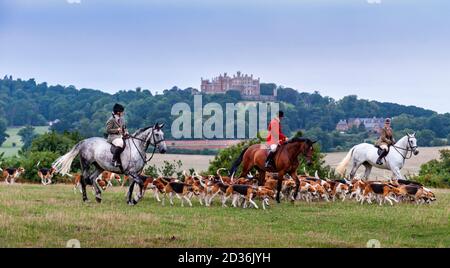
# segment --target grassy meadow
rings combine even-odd
[[[75,195],[70,185],[54,185],[46,186],[27,184],[6,185],[2,183],[0,187],[0,247],[65,247],[68,239],[78,239],[83,247],[365,247],[368,239],[378,239],[383,247],[450,247],[450,227],[449,223],[450,201],[450,190],[435,189],[437,201],[430,205],[399,204],[394,206],[369,204],[360,205],[353,201],[337,202],[317,202],[310,204],[304,202],[275,204],[265,211],[261,209],[223,208],[216,203],[211,207],[201,207],[196,199],[193,200],[194,207],[181,207],[178,199],[172,208],[167,201],[165,208],[148,193],[137,206],[131,207],[125,204],[125,188],[117,187],[111,188],[104,192],[104,201],[100,205],[94,201],[91,190],[88,191],[91,203],[82,203],[79,191]]]
[[[4,152],[4,156],[7,157],[17,155],[18,151],[19,151],[23,144],[19,135],[18,134],[19,130],[24,127],[9,127],[6,132],[9,136],[5,142],[0,147],[0,153]],[[35,130],[35,133],[39,134],[43,134],[48,131],[48,126],[34,126]],[[14,147],[13,144],[17,144]]]

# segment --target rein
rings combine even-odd
[[[164,139],[162,139],[155,143],[151,143],[151,141],[154,135],[154,130],[152,127],[152,130],[150,138],[147,140],[139,138],[135,136],[129,136],[131,139],[141,158],[144,161],[144,165],[148,163],[153,157],[156,150],[158,144],[164,141]],[[144,157],[141,153],[134,141],[135,139],[145,143],[144,150]],[[147,149],[149,145],[151,145],[153,146],[153,150],[151,155],[149,159],[147,161],[145,152]]]
[[[392,145],[393,148],[402,156],[404,160],[412,158],[413,154],[413,152],[414,148],[409,148],[411,147],[409,142],[410,140],[409,136],[408,138],[408,144],[406,148],[399,147],[395,145]],[[398,150],[404,150],[406,151],[405,155],[404,155]],[[410,153],[408,157],[408,152]]]

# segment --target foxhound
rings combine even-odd
[[[7,168],[4,170],[2,170],[2,175],[4,179],[6,184],[14,184],[16,180],[19,176],[25,172],[25,169],[22,167],[18,167],[20,168]]]
[[[41,183],[44,185],[48,185],[52,183],[52,179],[54,174],[56,170],[54,167],[49,168],[51,169],[45,168],[40,168],[38,171],[38,177],[41,178]]]

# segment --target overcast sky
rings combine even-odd
[[[199,86],[201,77],[208,78],[224,72],[233,73],[238,70],[260,77],[262,82],[271,82],[309,92],[317,90],[322,94],[337,98],[353,93],[363,98],[421,106],[440,112],[450,112],[450,1],[416,0],[276,0],[272,1],[256,0],[147,0],[0,0],[0,75],[9,74],[23,79],[34,78],[40,82],[98,89],[110,92],[141,87],[160,92],[175,85],[182,88]]]

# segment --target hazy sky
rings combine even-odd
[[[191,86],[199,89],[200,77],[209,78],[223,72],[233,73],[238,70],[260,77],[263,82],[271,82],[309,92],[317,90],[323,94],[337,98],[354,93],[363,98],[416,105],[441,112],[450,112],[450,1],[418,0],[276,0],[272,1],[256,0],[144,0],[0,0],[0,75],[8,74],[25,79],[34,78],[39,82],[93,88],[114,92],[121,89],[133,89],[138,86],[160,92],[175,85],[184,88]]]

